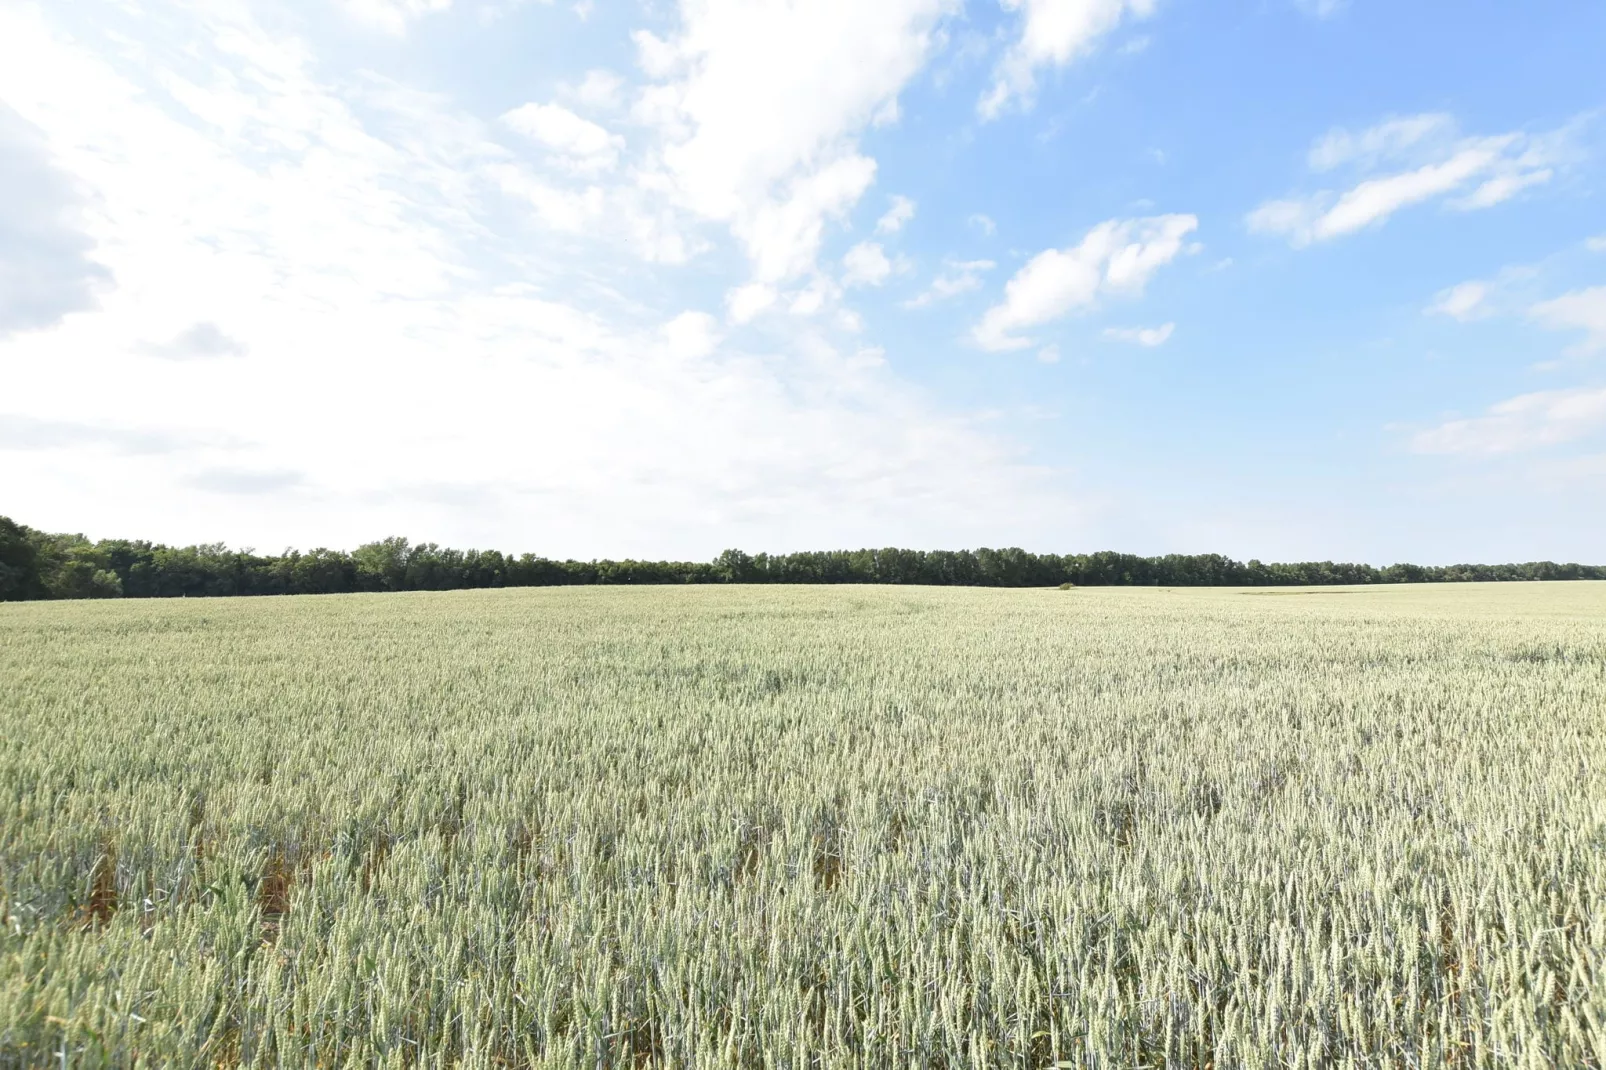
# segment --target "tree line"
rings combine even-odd
[[[220,543],[175,547],[139,540],[90,540],[82,535],[43,533],[0,516],[0,600],[121,597],[183,597],[334,593],[608,584],[856,583],[1010,587],[1093,586],[1298,586],[1442,582],[1606,579],[1606,566],[1533,562],[1516,564],[1427,566],[1313,562],[1284,563],[1240,562],[1218,554],[1143,556],[1107,551],[1082,554],[1035,554],[1017,548],[925,551],[892,548],[770,554],[727,550],[710,562],[611,560],[575,561],[479,550],[459,550],[395,537],[365,544],[350,552],[323,548],[270,555],[231,549]]]

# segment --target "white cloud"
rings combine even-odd
[[[978,112],[983,119],[994,119],[1009,106],[1029,107],[1035,94],[1037,71],[1044,66],[1063,67],[1090,51],[1097,41],[1119,25],[1124,16],[1142,19],[1153,13],[1156,0],[1000,0],[1006,9],[1021,11],[1020,34],[995,68],[993,84],[978,102]]]
[[[996,232],[996,224],[994,220],[982,213],[976,213],[969,216],[967,220],[968,225],[985,237],[992,237]]]
[[[880,286],[893,273],[893,263],[886,255],[880,244],[866,241],[853,246],[843,257],[844,272],[842,282],[844,286]]]
[[[623,103],[625,84],[623,78],[609,70],[599,68],[588,70],[579,84],[563,87],[561,95],[587,109],[608,111],[616,109]]]
[[[1463,323],[1526,310],[1532,304],[1534,286],[1540,275],[1539,269],[1531,265],[1507,265],[1491,278],[1467,280],[1439,291],[1424,310],[1427,314],[1447,316]]]
[[[812,278],[807,285],[791,294],[792,299],[788,307],[788,313],[799,316],[812,316],[821,311],[827,303],[840,297],[841,290],[834,281],[822,274]]]
[[[1308,155],[1312,171],[1325,172],[1348,164],[1365,177],[1344,192],[1328,190],[1264,203],[1246,216],[1251,231],[1285,236],[1296,248],[1345,235],[1382,223],[1402,208],[1442,198],[1449,207],[1467,211],[1487,208],[1552,179],[1561,154],[1559,135],[1538,138],[1518,132],[1488,137],[1455,137],[1453,120],[1442,114],[1390,119],[1358,134],[1336,129],[1318,140]],[[1386,166],[1395,169],[1380,175],[1369,174]]]
[[[1544,327],[1557,330],[1583,330],[1586,339],[1573,349],[1574,354],[1585,355],[1606,349],[1606,286],[1598,286],[1569,293],[1535,304],[1528,313]]]
[[[577,168],[588,171],[604,170],[613,167],[625,145],[623,138],[559,105],[528,103],[503,114],[502,119],[508,126],[552,151]]]
[[[386,32],[398,35],[404,34],[412,22],[427,15],[448,10],[452,5],[452,0],[342,0],[343,5],[352,17],[363,23]]]
[[[950,260],[945,262],[944,271],[936,276],[928,289],[903,304],[907,308],[922,308],[964,293],[978,289],[982,285],[983,275],[996,267],[995,261],[987,260],[957,261]]]
[[[699,360],[712,355],[722,340],[717,322],[713,316],[703,312],[687,311],[675,317],[664,326],[663,331],[671,356],[686,360]]]
[[[764,201],[733,223],[732,231],[748,250],[756,279],[777,283],[801,275],[814,265],[827,219],[843,217],[874,180],[875,162],[865,156],[847,155],[822,168],[802,174],[792,182],[784,199]]]
[[[602,188],[593,186],[580,190],[568,189],[554,185],[542,178],[514,165],[496,164],[486,169],[487,175],[495,181],[503,192],[527,204],[545,225],[555,230],[573,234],[583,233],[603,220],[606,197]]]
[[[1583,388],[1529,393],[1493,405],[1483,416],[1449,421],[1435,428],[1418,433],[1412,440],[1412,448],[1421,453],[1444,454],[1495,455],[1550,446],[1582,438],[1606,427],[1606,389]]]
[[[879,234],[896,234],[914,217],[916,209],[915,202],[906,196],[893,195],[890,208],[878,219],[875,230]]]
[[[1061,358],[1061,352],[1057,345],[1051,344],[1040,349],[1037,354],[1037,359],[1040,363],[1049,364],[1054,364],[1059,362]]]
[[[1426,113],[1413,116],[1389,118],[1359,133],[1337,127],[1316,141],[1308,155],[1308,165],[1313,172],[1324,172],[1345,164],[1358,162],[1374,168],[1382,160],[1394,157],[1428,139],[1453,133],[1455,125],[1453,117],[1442,113]]]
[[[704,218],[728,224],[749,255],[757,280],[774,284],[807,272],[815,262],[825,222],[851,209],[874,179],[876,162],[858,152],[857,137],[868,125],[894,116],[898,94],[929,58],[938,21],[955,7],[953,0],[890,0],[869,4],[848,0],[801,5],[779,0],[683,0],[679,30],[667,39],[642,31],[634,35],[641,67],[659,83],[641,93],[636,117],[656,129],[664,142],[644,180],[663,184],[684,207]]]
[[[1077,512],[1012,443],[938,408],[894,375],[872,345],[842,347],[801,323],[756,349],[735,346],[706,314],[651,303],[680,284],[622,256],[609,235],[659,225],[647,190],[635,221],[620,217],[630,191],[581,185],[521,163],[489,127],[422,95],[370,100],[371,85],[329,67],[307,42],[267,32],[239,8],[220,4],[155,22],[137,50],[56,29],[60,6],[0,6],[0,97],[45,137],[53,165],[86,192],[81,234],[112,282],[95,306],[0,341],[12,434],[0,434],[5,479],[8,508],[29,523],[99,534],[273,545],[345,545],[390,533],[562,555],[710,556],[728,544],[762,547],[1047,538]],[[194,325],[211,324],[242,351],[230,359],[185,363],[129,359],[146,344],[230,347]],[[776,174],[783,195],[854,153],[801,158]],[[511,189],[572,229],[531,235],[532,218],[508,219]],[[140,430],[121,425],[129,411],[140,412]]]
[[[995,351],[1025,348],[1033,343],[1016,332],[1054,320],[1072,311],[1092,307],[1103,295],[1138,295],[1155,272],[1183,252],[1184,239],[1197,228],[1197,218],[1191,215],[1168,215],[1138,219],[1105,221],[1092,229],[1077,246],[1062,250],[1050,249],[1034,257],[1006,284],[1004,302],[989,308],[971,335],[982,348]]]
[[[1467,195],[1450,202],[1451,206],[1463,210],[1474,210],[1491,207],[1509,199],[1522,190],[1549,182],[1554,175],[1554,170],[1550,168],[1541,168],[1532,171],[1501,174],[1485,181]]]
[[[778,302],[779,294],[772,286],[758,281],[733,288],[727,296],[726,302],[729,320],[734,324],[741,324],[749,322],[761,313],[771,308]]]
[[[1145,328],[1106,328],[1103,333],[1107,338],[1151,348],[1163,345],[1174,333],[1175,323],[1167,323],[1157,327]]]
[[[1606,252],[1606,234],[1593,237],[1586,239],[1584,244],[1587,250],[1593,252]]]
[[[1472,279],[1439,292],[1427,311],[1434,314],[1445,315],[1458,320],[1467,321],[1487,315],[1485,304],[1490,291],[1489,283]]]

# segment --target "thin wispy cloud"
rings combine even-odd
[[[1250,231],[1284,237],[1297,248],[1379,226],[1401,209],[1436,201],[1453,210],[1472,211],[1492,207],[1553,179],[1563,156],[1561,135],[1535,136],[1520,132],[1478,137],[1459,137],[1453,119],[1441,114],[1388,119],[1359,133],[1336,129],[1319,139],[1309,152],[1310,170],[1321,175],[1347,166],[1360,180],[1344,190],[1326,189],[1262,203],[1245,218]]]
[[[1567,293],[1535,304],[1529,311],[1529,315],[1542,326],[1554,330],[1582,332],[1585,338],[1570,350],[1575,355],[1589,355],[1606,350],[1606,286],[1596,286]]]
[[[399,36],[405,34],[413,23],[425,16],[448,11],[452,6],[452,0],[340,0],[340,4],[355,21],[386,33]]]
[[[265,471],[245,469],[210,469],[197,473],[185,480],[188,485],[204,491],[221,494],[242,495],[262,495],[277,494],[304,485],[305,479],[302,473],[291,471]]]
[[[1295,5],[1298,9],[1311,16],[1318,19],[1329,19],[1348,7],[1348,0],[1294,0]]]
[[[1431,314],[1443,315],[1464,322],[1490,315],[1486,302],[1491,290],[1491,283],[1478,280],[1470,280],[1445,289],[1438,294],[1427,310]]]
[[[965,261],[953,260],[945,261],[943,269],[932,281],[929,287],[914,297],[904,302],[904,307],[912,309],[923,308],[978,289],[983,285],[985,276],[997,267],[994,261],[982,259]]]
[[[916,205],[912,199],[901,195],[896,195],[891,198],[891,205],[878,220],[875,228],[877,233],[888,235],[895,234],[902,230],[907,223],[915,217]]]
[[[70,420],[41,419],[25,415],[0,413],[0,450],[28,452],[47,450],[68,450],[86,448],[134,456],[144,456],[192,452],[208,448],[237,448],[240,444],[225,432],[188,432],[166,427],[133,427],[117,422],[94,423]]]
[[[1106,328],[1102,334],[1109,339],[1150,348],[1161,346],[1174,334],[1175,323],[1167,323],[1156,327],[1122,328],[1116,327]]]
[[[1606,430],[1606,389],[1579,389],[1533,392],[1492,405],[1484,415],[1449,421],[1413,436],[1412,448],[1419,453],[1440,454],[1492,455],[1520,452],[1568,443]]]
[[[1439,291],[1425,312],[1469,323],[1498,316],[1520,316],[1547,330],[1582,334],[1582,339],[1568,349],[1569,356],[1587,357],[1606,349],[1606,286],[1587,287],[1543,297],[1546,271],[1537,265],[1509,265],[1490,278],[1468,280]]]
[[[575,84],[560,85],[560,94],[563,98],[581,108],[596,111],[611,111],[621,107],[625,99],[627,84],[624,78],[615,72],[602,68],[593,68],[585,73],[584,77]]]

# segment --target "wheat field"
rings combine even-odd
[[[1606,584],[1571,583],[1274,591],[1109,589],[1063,591],[848,587],[583,588],[278,598],[0,605],[0,1066],[947,1067],[1606,1067]]]

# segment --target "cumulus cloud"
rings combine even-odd
[[[1321,137],[1308,153],[1311,170],[1323,173],[1348,165],[1361,180],[1343,191],[1328,190],[1265,202],[1245,218],[1251,231],[1285,237],[1297,248],[1379,225],[1405,207],[1438,200],[1455,209],[1469,211],[1492,207],[1528,188],[1551,181],[1561,155],[1559,135],[1537,137],[1518,132],[1486,137],[1456,137],[1454,121],[1446,115],[1430,114],[1387,120],[1357,134],[1340,128]]]
[[[0,102],[0,254],[0,338],[19,331],[50,327],[67,314],[93,308],[97,292],[111,280],[107,269],[92,258],[95,243],[84,231],[79,218],[83,203],[70,178],[53,165],[45,133]]]
[[[508,126],[545,147],[576,168],[589,171],[602,170],[613,167],[624,146],[623,138],[559,105],[535,103],[528,103],[504,114],[502,119]]]
[[[809,5],[729,0],[708,3],[683,0],[678,30],[665,38],[640,30],[634,36],[642,69],[655,81],[638,99],[636,118],[656,130],[663,141],[641,181],[670,191],[680,204],[700,217],[727,224],[748,253],[756,281],[776,284],[812,270],[827,220],[843,217],[875,179],[876,163],[859,150],[858,137],[870,124],[895,118],[899,93],[929,57],[939,20],[956,8],[953,0],[891,0],[870,4],[841,0]]]
[[[988,310],[973,330],[972,338],[985,349],[999,351],[1030,347],[1032,340],[1017,333],[1059,318],[1071,312],[1091,308],[1104,296],[1134,296],[1141,293],[1152,275],[1183,252],[1185,239],[1198,227],[1196,216],[1176,214],[1137,219],[1105,221],[1091,230],[1078,245],[1064,249],[1050,249],[1034,257],[1006,284],[1004,300]]]
[[[823,168],[798,176],[788,187],[785,198],[758,204],[732,227],[734,234],[743,242],[749,253],[755,277],[764,282],[778,282],[794,278],[814,267],[827,220],[844,217],[873,181],[876,162],[861,155],[848,155]]]
[[[681,286],[734,284],[730,314],[781,304],[787,284],[756,283],[747,263],[726,279],[715,262],[701,280],[651,271],[610,243],[628,194],[655,226],[660,208],[736,190],[723,222],[755,228],[801,194],[816,215],[859,194],[873,169],[853,140],[922,60],[939,5],[845,5],[803,60],[784,57],[785,33],[748,64],[738,32],[708,39],[709,19],[760,19],[768,8],[697,6],[671,50],[676,67],[659,85],[686,95],[671,109],[685,129],[652,128],[629,148],[651,158],[589,184],[524,159],[505,125],[478,122],[437,97],[371,101],[307,42],[259,25],[244,5],[178,10],[134,50],[61,30],[59,5],[0,6],[0,98],[47,135],[59,170],[86,191],[82,236],[115,281],[93,310],[0,341],[8,408],[22,409],[6,440],[49,452],[6,469],[7,502],[19,516],[74,516],[80,526],[275,545],[349,545],[396,530],[460,544],[508,544],[549,553],[710,556],[723,546],[1036,539],[1064,529],[1078,511],[1015,443],[911,389],[872,344],[845,344],[808,321],[730,341],[707,313],[686,312]],[[720,65],[735,65],[761,87],[781,60],[792,64],[784,94],[814,86],[837,102],[818,114],[799,102],[784,116],[728,99]],[[182,364],[125,358],[143,343],[169,345],[203,323],[250,346],[251,359]],[[562,232],[507,210],[544,200]],[[129,411],[160,437],[143,443],[116,430]],[[812,241],[808,218],[776,226],[787,242]],[[718,235],[739,263],[759,248]],[[807,137],[782,120],[815,117]]]
[[[1098,40],[1117,27],[1127,15],[1138,20],[1153,14],[1156,0],[1000,0],[1006,9],[1021,12],[1019,35],[995,68],[992,84],[976,105],[982,119],[994,119],[1012,105],[1029,108],[1035,95],[1037,72],[1044,67],[1064,67],[1091,50]]]
[[[842,282],[844,286],[880,286],[892,273],[895,267],[880,244],[866,241],[853,246],[843,257],[844,272]]]
[[[1606,427],[1606,389],[1582,388],[1529,393],[1498,403],[1481,416],[1450,421],[1415,435],[1411,445],[1419,453],[1438,454],[1496,455],[1565,443],[1588,436]]]
[[[827,303],[841,296],[841,289],[833,280],[822,274],[814,277],[803,287],[791,293],[788,310],[791,314],[801,316],[812,316],[821,311]]]
[[[705,358],[714,353],[722,339],[715,318],[705,312],[687,311],[675,317],[664,326],[663,331],[670,355],[683,360],[697,360]]]
[[[896,234],[915,216],[916,204],[912,199],[901,195],[894,195],[891,199],[891,204],[887,211],[878,219],[875,230],[879,234]]]
[[[1175,323],[1167,323],[1157,327],[1139,328],[1105,328],[1104,336],[1113,340],[1129,343],[1151,348],[1163,345],[1174,333]]]
[[[742,324],[748,322],[777,303],[779,295],[775,288],[763,282],[753,282],[735,288],[727,295],[726,304],[730,321],[735,324]]]
[[[1541,325],[1550,329],[1583,331],[1586,338],[1573,349],[1574,354],[1585,355],[1606,349],[1606,286],[1598,286],[1568,293],[1533,305],[1528,313]]]
[[[972,260],[968,261],[946,260],[943,271],[936,276],[928,289],[903,304],[908,308],[922,308],[979,288],[983,282],[983,275],[996,267],[996,262],[989,260]]]

